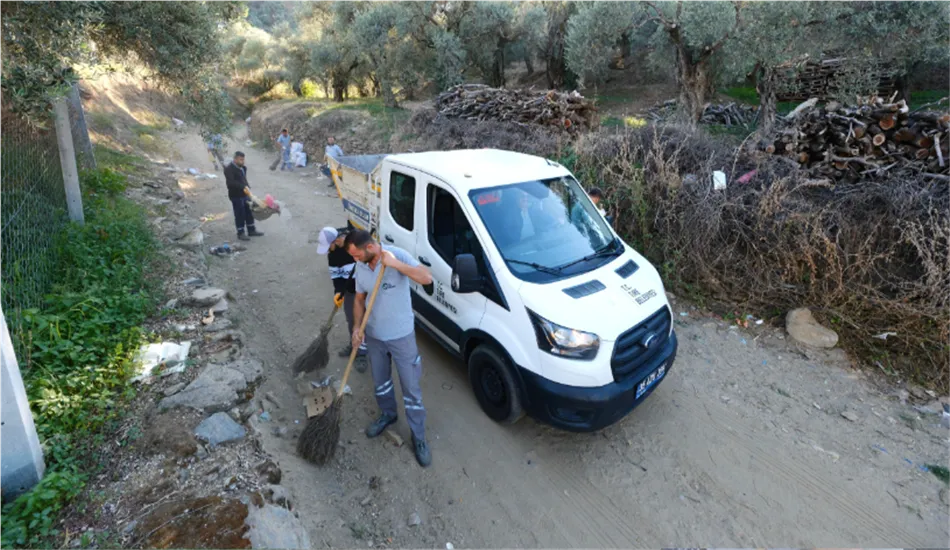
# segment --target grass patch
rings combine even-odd
[[[615,117],[617,116],[607,116],[601,122],[602,126],[610,128],[640,128],[645,126],[649,123],[646,119],[635,116]]]
[[[116,122],[116,117],[110,113],[99,111],[90,111],[85,114],[92,128],[102,131],[113,128]]]
[[[946,466],[933,464],[927,464],[926,466],[929,471],[936,477],[944,483],[950,485],[950,470]]]
[[[720,90],[720,93],[739,102],[750,105],[759,105],[759,97],[754,87],[731,87]],[[787,114],[796,108],[801,102],[777,102],[776,109],[779,114],[783,115]]]
[[[22,311],[18,322],[29,346],[24,356],[19,358],[30,405],[44,452],[47,468],[46,476],[35,488],[2,507],[2,547],[35,547],[52,546],[51,537],[58,535],[54,526],[61,510],[82,491],[86,480],[101,467],[96,451],[104,442],[107,431],[118,421],[134,392],[128,384],[134,370],[134,354],[146,336],[141,328],[147,316],[158,305],[157,284],[150,280],[150,269],[157,257],[158,246],[149,227],[144,209],[120,195],[125,187],[125,176],[107,167],[113,161],[122,166],[133,163],[129,156],[114,152],[98,158],[102,170],[83,172],[81,179],[86,225],[69,225],[56,237],[57,262],[53,289],[38,307]]]
[[[950,92],[947,90],[922,90],[909,92],[911,100],[909,105],[912,110],[920,107],[926,104],[935,102],[945,97],[950,96]],[[942,109],[947,109],[947,104],[946,102],[942,104]]]

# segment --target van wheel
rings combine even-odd
[[[524,414],[521,402],[521,395],[520,386],[515,378],[507,361],[494,349],[486,345],[480,345],[471,354],[468,361],[470,381],[476,398],[484,412],[492,419],[500,423],[512,424],[518,421]]]

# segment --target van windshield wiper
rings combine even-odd
[[[567,263],[563,264],[552,269],[559,273],[566,268],[579,263],[591,260],[596,258],[616,254],[615,247],[617,240],[615,237],[611,242],[592,253]]]
[[[532,262],[523,261],[514,259],[504,258],[503,256],[503,261],[510,263],[527,266],[543,272],[556,275],[560,272],[559,269],[546,266]]]

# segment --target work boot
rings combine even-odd
[[[257,237],[262,236],[265,234],[262,232],[260,232],[255,229],[253,229],[248,231],[248,235],[251,237]]]
[[[429,447],[425,439],[417,439],[413,434],[412,440],[415,456],[420,466],[427,467],[431,464],[432,459]]]
[[[374,438],[378,436],[389,426],[395,423],[398,419],[396,415],[391,415],[383,412],[376,420],[367,427],[365,432],[368,438]]]
[[[339,353],[339,357],[346,358],[348,358],[352,352],[352,345],[347,345],[347,346],[341,349]]]
[[[250,239],[251,238],[244,233],[242,232],[240,233],[238,233],[237,238],[242,241],[249,241]]]

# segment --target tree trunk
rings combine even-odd
[[[357,90],[359,98],[366,98],[370,97],[370,92],[367,86],[367,81],[360,81],[357,86]]]
[[[504,58],[504,41],[500,41],[494,53],[494,60],[492,66],[492,72],[490,77],[492,87],[501,88],[505,86],[505,80],[504,67],[505,63]]]
[[[677,82],[679,86],[679,105],[689,124],[695,124],[700,120],[705,105],[710,82],[710,77],[705,63],[695,64],[683,62],[678,62],[677,73]]]
[[[529,51],[525,51],[524,60],[528,77],[532,76],[535,72],[535,68],[534,64],[533,57]]]
[[[391,84],[388,78],[380,77],[380,83],[384,104],[385,107],[392,108],[398,108],[398,103]]]
[[[759,96],[758,129],[759,136],[767,136],[772,130],[775,123],[777,109],[776,90],[776,75],[775,70],[771,67],[762,67],[757,75],[756,86],[756,90]]]
[[[334,79],[333,86],[333,100],[336,102],[344,102],[345,100],[346,85],[342,84],[338,81]]]

